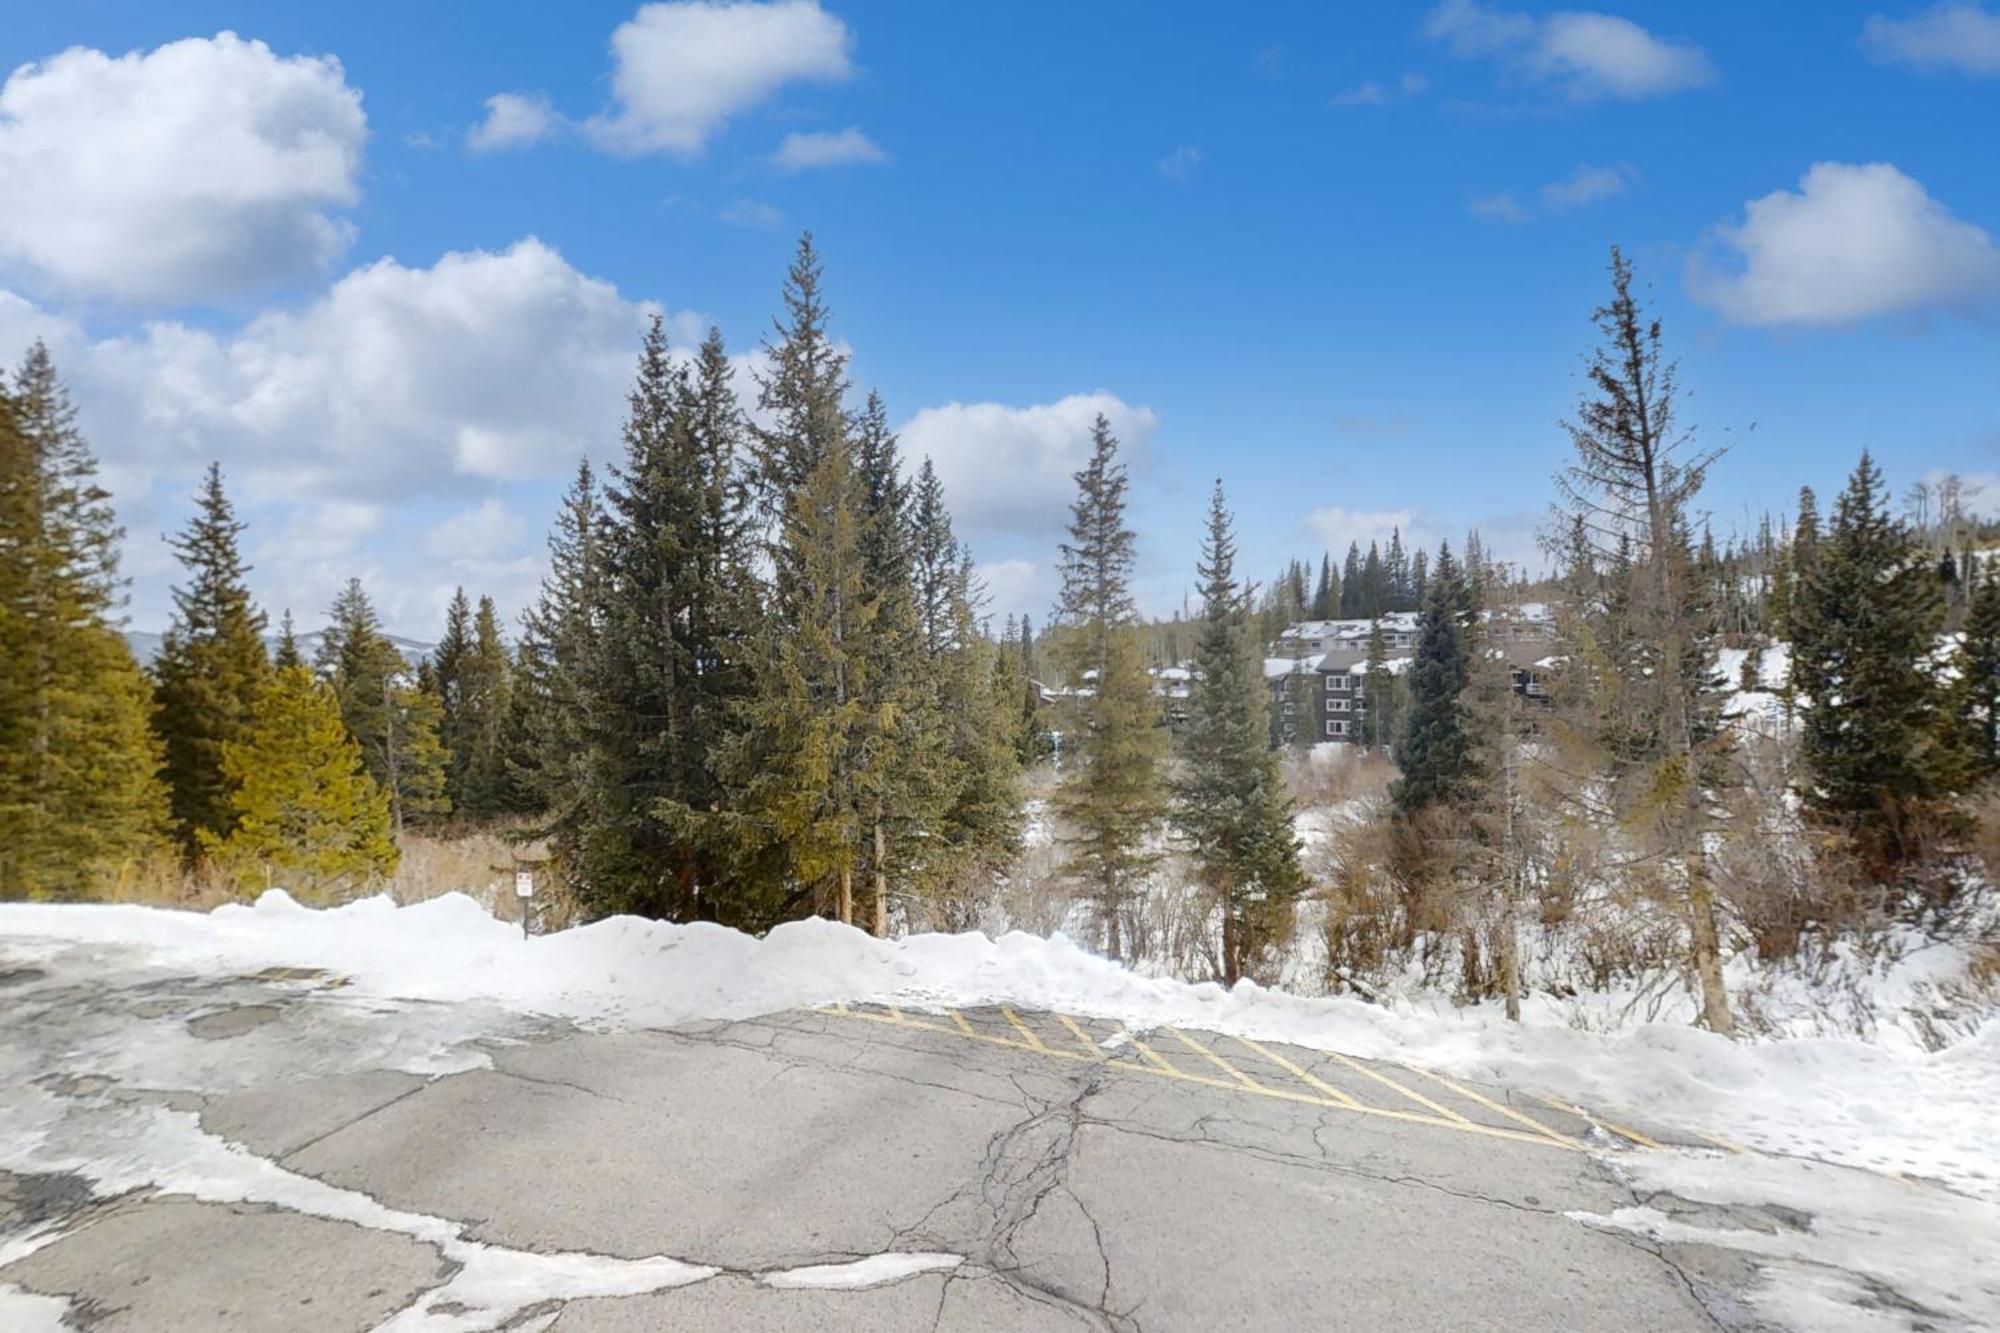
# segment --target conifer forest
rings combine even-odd
[[[799,242],[753,369],[711,329],[695,350],[674,347],[659,316],[640,332],[619,438],[580,441],[532,605],[512,609],[462,587],[421,654],[393,642],[359,578],[326,607],[255,603],[227,475],[211,464],[176,536],[172,620],[149,662],[123,637],[122,531],[60,366],[36,343],[0,387],[0,896],[212,905],[280,887],[309,904],[457,889],[487,896],[517,861],[541,874],[540,930],[625,914],[756,931],[817,915],[884,937],[929,930],[1057,931],[1152,974],[1361,994],[1410,983],[1517,1013],[1528,995],[1618,986],[1682,991],[1693,1020],[1722,1033],[1757,1018],[1740,989],[1759,973],[1901,928],[1950,932],[2000,865],[2000,527],[1972,511],[1956,479],[1892,480],[1864,452],[1837,495],[1779,494],[1747,525],[1711,514],[1704,487],[1735,460],[1700,424],[1633,261],[1610,252],[1597,309],[1576,311],[1577,391],[1535,561],[1496,559],[1476,531],[1423,550],[1401,533],[1253,571],[1240,555],[1230,476],[1216,477],[1202,529],[1142,545],[1128,513],[1129,459],[1110,421],[1099,415],[1053,560],[1061,587],[1045,616],[996,616],[932,460],[906,451],[882,397],[854,383],[834,312],[839,288],[809,236]],[[1190,596],[1169,615],[1139,605],[1136,571],[1184,569]],[[458,868],[413,877],[406,857],[473,839],[482,850]]]

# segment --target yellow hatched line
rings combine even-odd
[[[978,1035],[975,1030],[958,1010],[954,1009],[949,1011],[950,1015],[963,1035],[974,1038]]]
[[[1703,1140],[1733,1154],[1747,1154],[1750,1150],[1729,1140],[1697,1131],[1690,1131]]]
[[[1645,1134],[1608,1120],[1577,1105],[1542,1095],[1539,1099],[1554,1109],[1569,1112],[1643,1147],[1658,1149],[1664,1146]]]
[[[1102,1050],[1076,1022],[1066,1014],[1057,1013],[1058,1019],[1088,1052],[1093,1059],[1102,1059],[1104,1054]]]
[[[1034,1050],[1044,1053],[1054,1054],[1034,1031],[1030,1029],[1011,1007],[1001,1006],[1001,1011],[1007,1020],[1022,1036]]]
[[[1417,1073],[1486,1108],[1566,1145],[1574,1143],[1571,1138],[1511,1107],[1488,1097],[1445,1076],[1421,1069],[1412,1069]]]
[[[1433,1100],[1393,1080],[1341,1053],[1330,1051],[1326,1053],[1351,1069],[1388,1087],[1401,1095],[1426,1107],[1451,1121],[1461,1124],[1473,1124],[1468,1118]]]
[[[1182,1072],[1162,1057],[1137,1035],[1128,1031],[1127,1035],[1133,1047],[1155,1067],[1170,1076],[1183,1077]]]
[[[1243,1094],[1247,1093],[1299,1103],[1538,1145],[1581,1150],[1578,1146],[1541,1136],[1469,1122],[1461,1117],[1448,1119],[1360,1104],[1336,1092],[1337,1100],[1258,1085],[1251,1089],[1240,1083],[1184,1072],[1168,1063],[1136,1036],[1129,1037],[1135,1047],[1153,1063],[1116,1059],[1103,1061],[1109,1067]],[[868,1013],[838,1003],[825,1010],[852,1019],[955,1036],[995,1046],[1063,1060],[1085,1062],[1094,1060],[1092,1056],[1042,1045],[1039,1049],[1025,1042],[971,1030],[963,1031],[906,1017],[897,1018],[885,1013]],[[960,1029],[970,1027],[960,1018]]]
[[[1310,1086],[1352,1109],[1367,1109],[1357,1099],[1335,1087],[1324,1082],[1280,1053],[1267,1048],[1260,1043],[1246,1037],[1235,1037],[1236,1041],[1283,1068]]]
[[[1239,1070],[1208,1048],[1177,1028],[1169,1028],[1170,1032],[1184,1045],[1235,1078],[1249,1089],[1261,1093],[1267,1090],[1247,1074]]]

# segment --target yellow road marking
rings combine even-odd
[[[1588,1111],[1577,1105],[1546,1096],[1541,1096],[1540,1100],[1555,1109],[1574,1114],[1593,1124],[1644,1147],[1658,1149],[1664,1146],[1648,1136]]]
[[[892,1006],[888,1006],[888,1012],[898,1020],[902,1020],[904,1016],[902,1012],[899,1008]]]
[[[1707,1142],[1734,1154],[1747,1154],[1749,1150],[1729,1140],[1697,1131],[1689,1131]]]
[[[1513,1108],[1462,1085],[1442,1075],[1426,1070],[1416,1069],[1417,1073],[1436,1082],[1452,1091],[1501,1115],[1517,1122],[1556,1141],[1568,1144],[1574,1142],[1571,1138]]]
[[[1053,1054],[1039,1036],[1025,1024],[1021,1018],[1009,1007],[1001,1005],[1001,1011],[1007,1020],[1036,1051]]]
[[[1135,1034],[1127,1032],[1127,1036],[1133,1047],[1152,1064],[1170,1076],[1181,1076],[1181,1071],[1166,1060]]]
[[[1280,1053],[1269,1049],[1248,1037],[1235,1037],[1236,1041],[1283,1068],[1310,1086],[1351,1108],[1362,1109],[1364,1105],[1348,1094],[1324,1082]]]
[[[1294,1102],[1542,1146],[1582,1151],[1579,1146],[1513,1130],[1483,1125],[1460,1118],[1448,1119],[1361,1104],[1336,1092],[1338,1100],[1259,1085],[1253,1089],[1236,1082],[1183,1072],[1168,1063],[1136,1036],[1131,1037],[1132,1044],[1154,1063],[1115,1059],[1103,1061],[1108,1067],[1186,1082],[1246,1095],[1251,1094]],[[826,1010],[856,1020],[962,1037],[973,1041],[1062,1060],[1092,1062],[1093,1056],[1043,1045],[1039,1050],[1025,1042],[971,1030],[958,1033],[944,1025],[852,1009],[841,1003]]]
[[[1059,1013],[1056,1016],[1069,1031],[1090,1054],[1093,1059],[1103,1058],[1104,1052],[1075,1021],[1067,1015]]]
[[[974,1037],[978,1035],[975,1030],[958,1010],[954,1009],[949,1011],[951,1016],[964,1036]]]
[[[1388,1087],[1403,1096],[1422,1105],[1452,1121],[1467,1124],[1473,1123],[1466,1117],[1421,1094],[1338,1052],[1325,1052],[1351,1069]]]
[[[1263,1087],[1248,1075],[1227,1062],[1211,1050],[1178,1029],[1168,1029],[1180,1042],[1235,1078],[1251,1090],[1259,1092],[1266,1091]]]

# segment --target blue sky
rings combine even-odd
[[[245,498],[259,596],[313,624],[340,578],[362,574],[399,632],[431,636],[453,584],[494,592],[511,614],[532,589],[553,500],[579,452],[609,458],[639,320],[662,307],[683,343],[716,322],[750,374],[796,232],[816,232],[857,386],[880,388],[911,445],[936,455],[1000,611],[1047,611],[1053,550],[1090,414],[1104,407],[1131,439],[1144,601],[1164,611],[1183,595],[1210,479],[1227,482],[1254,571],[1400,523],[1426,543],[1478,525],[1501,553],[1529,558],[1614,240],[1635,259],[1683,367],[1688,419],[1730,450],[1708,496],[1720,527],[1839,481],[1867,446],[1900,486],[1940,470],[2000,484],[2000,171],[2000,7],[1988,4],[1722,6],[1293,5],[1238,16],[1178,5],[661,4],[283,6],[82,0],[27,9],[0,34],[0,196],[34,201],[0,221],[0,345],[46,336],[73,381],[131,531],[132,623],[157,629],[173,569],[156,534],[180,521],[197,470],[219,456]]]

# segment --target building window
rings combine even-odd
[[[1345,692],[1351,688],[1350,677],[1347,673],[1331,674],[1325,679],[1328,690]]]
[[[1351,705],[1349,699],[1335,698],[1329,698],[1326,702],[1328,712],[1345,712],[1350,711]]]
[[[1326,727],[1326,736],[1331,737],[1345,737],[1348,733],[1348,723],[1344,720],[1327,720]]]

